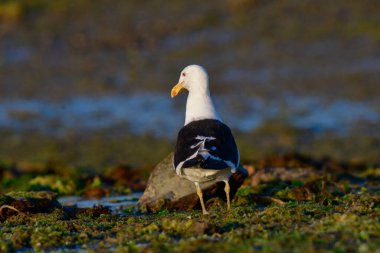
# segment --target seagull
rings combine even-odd
[[[209,84],[209,78],[206,70],[202,66],[196,65],[190,65],[183,69],[180,75],[179,82],[172,88],[171,93],[172,98],[178,95],[180,91],[184,89],[188,90],[188,95],[186,109],[185,124],[179,131],[174,153],[173,163],[176,174],[191,181],[195,184],[196,190],[201,203],[202,209],[204,215],[208,214],[204,204],[203,195],[199,184],[212,181],[215,182],[224,181],[227,204],[227,210],[230,210],[230,193],[229,178],[236,170],[239,167],[240,155],[233,136],[229,127],[223,123],[220,117],[216,111],[210,95]]]

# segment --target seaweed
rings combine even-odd
[[[249,165],[255,167],[255,171],[238,191],[232,202],[232,209],[226,212],[224,200],[216,198],[207,202],[210,215],[202,215],[201,210],[179,211],[168,211],[164,209],[154,214],[138,214],[128,207],[124,212],[113,213],[107,208],[100,206],[82,209],[71,206],[56,206],[47,213],[48,207],[33,213],[31,209],[17,207],[11,203],[15,200],[43,199],[55,202],[57,194],[50,192],[13,192],[0,196],[0,205],[4,207],[0,224],[0,249],[9,252],[23,250],[45,251],[49,250],[62,251],[88,251],[145,252],[149,251],[182,252],[195,252],[199,251],[212,252],[336,252],[376,252],[380,243],[380,189],[377,166],[358,164],[341,163],[331,160],[317,160],[295,154],[294,156],[272,157],[261,160]],[[313,172],[309,178],[298,172],[301,167]],[[272,173],[278,168],[280,172],[283,167],[287,168],[287,175],[284,179],[280,173]],[[258,175],[267,180],[251,180]],[[95,179],[95,187],[101,187],[102,183]],[[19,211],[8,209],[6,205],[14,207]],[[264,177],[265,173],[271,173],[272,177]],[[287,181],[293,172],[292,181]],[[315,178],[321,171],[322,175]]]

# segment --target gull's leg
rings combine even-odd
[[[203,195],[200,187],[198,182],[194,182],[196,187],[197,193],[201,203],[202,209],[204,215],[209,214],[206,210],[205,205],[203,199]]]
[[[227,210],[230,210],[230,188],[228,180],[224,180],[225,184],[225,188],[224,189],[226,194],[227,204]]]

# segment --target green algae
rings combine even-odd
[[[346,251],[355,250],[366,248],[368,252],[374,251],[380,242],[379,234],[380,228],[380,212],[371,206],[373,202],[370,195],[364,195],[354,201],[350,198],[340,204],[328,205],[313,202],[307,203],[291,203],[284,206],[271,205],[263,209],[241,206],[234,206],[230,213],[225,212],[213,213],[208,217],[202,216],[199,211],[184,213],[168,213],[164,215],[151,215],[122,217],[113,215],[102,215],[96,218],[92,217],[82,216],[76,219],[66,219],[61,215],[54,214],[48,215],[38,215],[22,219],[12,219],[3,224],[0,237],[4,239],[1,244],[3,248],[13,249],[32,248],[37,251],[60,248],[74,248],[78,247],[84,249],[100,247],[105,250],[109,249],[141,251],[151,250],[155,251],[192,252],[201,250],[221,252],[225,250],[235,252],[245,249],[254,252],[290,252],[295,251],[300,252],[307,249],[311,252],[329,251],[333,252],[339,249]],[[12,238],[11,243],[6,243],[4,238]],[[20,227],[27,227],[21,231]],[[26,238],[31,240],[22,240]]]
[[[69,194],[73,194],[76,190],[76,185],[74,181],[68,178],[64,178],[54,175],[47,175],[45,176],[40,176],[36,177],[29,182],[30,186],[31,184],[31,189],[45,189],[55,191],[61,194],[67,195]]]
[[[7,196],[15,198],[45,198],[49,200],[56,200],[57,198],[57,194],[53,192],[49,191],[13,191],[9,192],[5,195]]]
[[[128,208],[122,215],[105,212],[99,207],[74,215],[67,215],[64,209],[56,209],[51,213],[40,213],[10,216],[0,222],[0,250],[9,252],[23,250],[46,251],[50,250],[75,252],[79,250],[87,252],[103,251],[128,252],[291,252],[376,252],[380,243],[380,196],[377,166],[353,166],[330,162],[324,164],[298,156],[258,161],[255,167],[259,170],[260,166],[264,167],[275,164],[282,165],[296,173],[292,181],[282,181],[277,174],[268,181],[261,181],[259,185],[249,185],[250,181],[255,174],[250,176],[236,194],[230,211],[226,211],[224,201],[217,199],[208,202],[210,215],[204,216],[200,210],[170,212],[164,209],[155,214],[139,214]],[[322,176],[318,178],[304,178],[296,169],[300,167],[319,169],[328,167],[328,163],[331,168],[322,172]],[[14,197],[45,197],[47,193],[36,193],[14,192],[8,194]],[[351,166],[351,171],[346,171],[346,166]]]

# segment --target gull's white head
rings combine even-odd
[[[204,92],[209,93],[208,82],[209,84],[207,71],[201,66],[197,65],[190,65],[185,68],[182,71],[177,85],[174,86],[171,92],[171,97],[173,97],[177,96],[179,92],[183,89],[185,89],[189,91],[189,92],[193,90],[197,90],[197,92]]]
[[[190,65],[183,69],[180,75],[179,82],[172,88],[171,93],[172,98],[178,95],[181,90],[185,89],[189,91],[186,108],[186,112],[185,125],[191,122],[196,120],[209,119],[214,119],[221,120],[215,109],[212,100],[210,96],[209,87],[209,80],[207,72],[204,68],[198,65]]]

